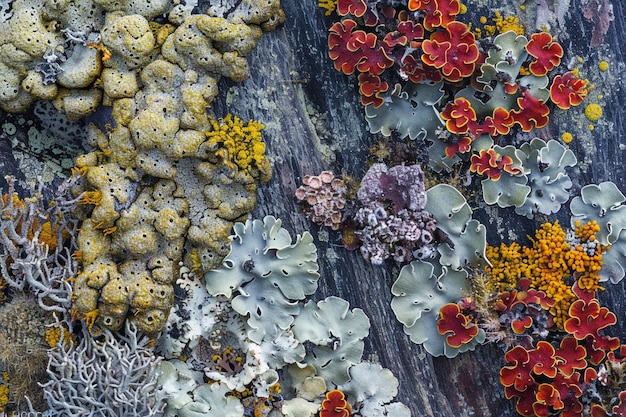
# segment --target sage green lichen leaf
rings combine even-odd
[[[463,89],[456,94],[455,98],[463,97],[468,100],[475,111],[478,119],[493,115],[494,110],[499,107],[507,109],[515,108],[518,95],[514,94],[509,94],[505,91],[503,83],[499,82],[493,88],[484,88],[482,91],[475,88],[471,85]]]
[[[476,220],[471,220],[472,210],[464,197],[453,187],[446,184],[440,184],[427,190],[427,201],[425,210],[433,214],[437,222],[437,226],[448,235],[453,247],[446,243],[438,244],[437,249],[441,256],[439,262],[443,265],[459,271],[468,264],[485,258],[486,238],[486,228]]]
[[[606,245],[613,244],[622,238],[621,231],[626,229],[626,205],[623,204],[626,198],[614,183],[609,181],[598,184],[591,184],[584,186],[581,190],[581,196],[574,198],[570,204],[570,209],[572,213],[572,227],[578,219],[583,224],[595,220],[600,227],[600,231],[595,234],[597,238],[602,245]]]
[[[487,204],[492,205],[497,203],[499,207],[521,206],[532,189],[526,185],[528,178],[524,175],[514,175],[503,172],[499,180],[496,181],[486,178],[481,181],[483,198]]]
[[[349,302],[340,298],[332,296],[316,303],[310,301],[305,304],[300,313],[294,320],[293,331],[297,339],[303,342],[309,341],[315,345],[308,352],[303,362],[315,367],[318,375],[328,382],[339,384],[346,382],[349,378],[348,368],[361,360],[364,347],[363,339],[369,334],[370,321],[361,309],[349,310]]]
[[[487,177],[481,181],[484,201],[490,205],[497,204],[501,207],[522,206],[531,189],[527,184],[528,181],[527,174],[531,171],[522,165],[522,160],[526,158],[526,154],[520,150],[511,145],[503,147],[496,145],[493,147],[497,154],[510,157],[513,161],[513,167],[517,168],[522,171],[518,174],[513,174],[503,171],[501,177],[495,181]]]
[[[450,347],[446,342],[446,336],[440,334],[437,327],[439,311],[444,304],[455,303],[461,298],[470,293],[468,276],[464,270],[460,271],[451,270],[438,264],[433,265],[429,262],[413,261],[408,265],[404,266],[392,287],[393,298],[391,304],[392,309],[397,318],[404,326],[404,332],[409,335],[412,342],[422,345],[427,352],[434,356],[441,356],[454,357],[459,353],[474,349],[476,345],[484,342],[485,335],[481,328],[478,335],[469,342],[457,348]]]
[[[319,278],[316,249],[311,234],[306,231],[302,236],[298,235],[293,245],[290,233],[281,227],[281,221],[271,216],[267,216],[262,220],[248,220],[245,224],[237,223],[233,226],[235,234],[232,238],[231,251],[225,259],[222,267],[208,272],[204,276],[207,290],[213,295],[221,295],[230,298],[234,290],[240,289],[244,283],[257,279],[266,280],[272,285],[280,289],[285,298],[298,300],[315,292],[317,288],[317,282]]]
[[[250,328],[247,336],[256,343],[260,343],[264,340],[272,340],[290,327],[294,320],[294,316],[298,314],[300,310],[298,302],[287,299],[280,290],[269,280],[256,278],[239,289],[240,294],[235,297],[231,303],[233,310],[240,314],[248,317],[247,323]]]
[[[540,139],[536,138],[529,143],[524,144],[520,149],[527,155],[522,161],[525,170],[529,170],[528,175],[528,184],[531,190],[522,206],[516,207],[516,213],[531,218],[538,212],[547,215],[558,212],[563,204],[569,199],[569,190],[573,184],[565,169],[574,166],[577,162],[576,158],[572,151],[566,148],[555,140],[551,140],[547,143]]]
[[[435,269],[435,264],[423,261],[414,261],[404,266],[393,285],[391,291],[394,296],[391,303],[391,307],[398,320],[405,325],[405,330],[412,327],[425,315],[437,315],[441,306],[449,302],[455,302],[469,293],[469,282],[465,271],[454,271],[450,274],[444,274],[440,276],[442,270],[440,266]],[[411,336],[409,332],[414,343],[422,343],[426,340],[417,334]]]
[[[159,390],[166,399],[168,408],[179,409],[193,400],[191,393],[197,386],[203,383],[203,372],[195,371],[190,370],[186,363],[176,359],[169,361],[165,360],[160,362],[157,369]]]
[[[168,408],[165,413],[165,417],[243,417],[244,413],[244,408],[239,400],[229,394],[230,390],[226,385],[218,382],[210,384],[202,384],[193,391],[193,401],[186,404],[179,409],[172,409]]]
[[[354,411],[358,412],[361,416],[374,417],[384,417],[388,416],[401,417],[410,417],[410,410],[402,403],[392,401],[397,394],[398,381],[390,370],[383,368],[381,365],[368,362],[363,362],[354,365],[349,369],[350,381],[338,387],[350,400],[353,406]]]
[[[441,83],[434,83],[424,82],[419,84],[408,82],[403,90],[399,83],[395,85],[390,99],[377,109],[372,104],[365,107],[366,118],[368,122],[371,133],[381,133],[385,136],[390,136],[393,131],[397,131],[401,139],[409,136],[411,140],[418,139],[432,139],[436,138],[435,130],[443,125],[435,105],[440,101],[444,94]]]
[[[477,81],[488,84],[493,80],[490,78],[486,78],[483,68],[491,66],[496,69],[494,73],[505,72],[510,78],[512,84],[519,74],[520,69],[528,54],[525,47],[528,43],[528,39],[522,35],[518,35],[513,31],[508,31],[495,37],[493,42],[496,47],[489,49],[488,55],[481,69],[483,76],[479,77]]]
[[[452,269],[460,270],[470,264],[475,264],[479,261],[486,258],[485,252],[486,246],[486,230],[485,226],[475,219],[468,221],[461,235],[448,235],[449,239],[453,242],[454,246],[453,248],[446,243],[438,245],[437,249],[441,256],[439,261],[442,265],[447,266]]]
[[[271,369],[282,369],[285,365],[299,362],[304,358],[306,353],[304,347],[300,341],[295,338],[292,331],[288,330],[283,332],[276,337],[264,338],[260,345],[260,351],[258,355]]]
[[[626,230],[622,229],[617,240],[612,244],[609,250],[605,250],[602,255],[602,267],[599,273],[600,281],[609,281],[614,284],[616,284],[624,278],[626,269]]]
[[[434,138],[429,148],[429,159],[428,163],[430,168],[437,172],[446,171],[450,169],[455,164],[462,159],[457,155],[455,155],[451,158],[447,157],[445,150],[448,144],[444,142],[438,138]]]

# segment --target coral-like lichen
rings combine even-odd
[[[327,226],[334,230],[339,229],[342,223],[343,211],[346,207],[347,199],[347,188],[342,178],[336,177],[329,171],[323,171],[318,175],[307,175],[303,177],[303,185],[296,189],[295,195],[297,200],[308,205],[305,211],[305,215],[313,222]]]

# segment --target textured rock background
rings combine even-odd
[[[328,29],[336,17],[326,17],[312,0],[302,2],[287,0],[282,3],[287,18],[284,26],[263,36],[249,58],[251,77],[242,83],[234,83],[224,79],[220,82],[220,94],[213,106],[216,117],[232,112],[245,120],[256,119],[265,124],[264,136],[274,173],[270,182],[259,187],[255,219],[270,213],[282,219],[284,227],[293,232],[312,231],[318,245],[321,279],[317,298],[336,295],[350,301],[351,307],[361,307],[372,321],[370,335],[366,340],[366,352],[392,371],[400,381],[398,400],[409,406],[414,416],[490,416],[515,415],[514,403],[504,398],[498,372],[503,363],[503,352],[495,346],[482,346],[455,359],[432,358],[404,334],[390,307],[390,288],[400,268],[391,262],[377,268],[364,261],[359,253],[343,250],[339,235],[311,224],[298,212],[294,193],[305,174],[315,174],[325,169],[360,179],[365,172],[368,149],[377,139],[368,131],[354,78],[336,72],[327,54],[326,38]],[[567,129],[575,138],[570,145],[580,163],[569,173],[575,182],[570,195],[578,196],[580,187],[593,182],[612,181],[625,193],[626,119],[624,115],[626,88],[623,78],[626,70],[624,38],[626,34],[626,7],[621,0],[592,0],[508,1],[482,0],[468,3],[469,12],[459,20],[477,22],[480,15],[489,15],[497,7],[504,15],[517,14],[528,28],[546,24],[566,50],[563,62],[573,62],[595,87],[584,104],[566,112],[553,110],[549,126],[535,134],[543,138],[557,138]],[[16,174],[21,181],[39,174],[49,181],[58,173],[67,173],[73,158],[87,147],[65,132],[49,132],[45,137],[30,130],[31,115],[7,115],[0,113],[0,173]],[[515,215],[512,209],[486,208],[482,205],[474,215],[487,225],[489,243],[516,238],[521,240],[546,218],[530,220]],[[618,315],[618,325],[612,328],[613,335],[626,339],[626,282],[608,286],[600,296],[600,301]],[[601,104],[605,113],[590,131],[583,106],[593,102]],[[585,18],[584,9],[603,12],[610,4],[614,17],[604,37],[600,35],[605,22],[601,12]],[[567,203],[556,216],[565,224],[570,223]],[[597,65],[602,59],[610,63],[609,70],[601,73]],[[526,3],[526,11],[520,11],[520,3]],[[8,122],[18,128],[14,135]],[[469,201],[474,208],[480,205],[475,201]]]

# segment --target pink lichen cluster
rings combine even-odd
[[[433,252],[433,244],[436,222],[432,214],[424,210],[426,199],[423,174],[419,165],[399,165],[389,168],[384,163],[378,163],[371,166],[363,178],[357,194],[360,206],[355,215],[356,233],[361,242],[360,250],[364,258],[375,264],[381,264],[386,258],[393,257],[396,261],[403,262],[426,257]]]
[[[318,224],[330,227],[331,229],[336,230],[340,228],[342,219],[342,211],[345,207],[346,203],[346,193],[347,189],[344,183],[343,179],[334,176],[332,172],[328,171],[324,171],[317,175],[306,175],[303,179],[303,185],[296,190],[295,195],[298,201],[308,204],[304,211],[308,219]]]

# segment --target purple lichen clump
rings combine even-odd
[[[306,175],[303,179],[303,185],[297,189],[295,195],[298,200],[309,205],[305,210],[306,217],[315,223],[324,225],[336,230],[340,228],[342,220],[342,212],[346,204],[346,193],[347,189],[342,179],[334,176],[334,174],[328,171],[324,171],[317,175]]]
[[[401,262],[425,258],[434,253],[434,233],[437,226],[434,216],[425,210],[426,196],[423,173],[419,165],[398,165],[390,168],[382,162],[372,165],[362,180],[357,195],[360,205],[354,218],[357,228],[357,235],[362,243],[360,249],[363,256],[373,264],[380,264],[389,257]]]

